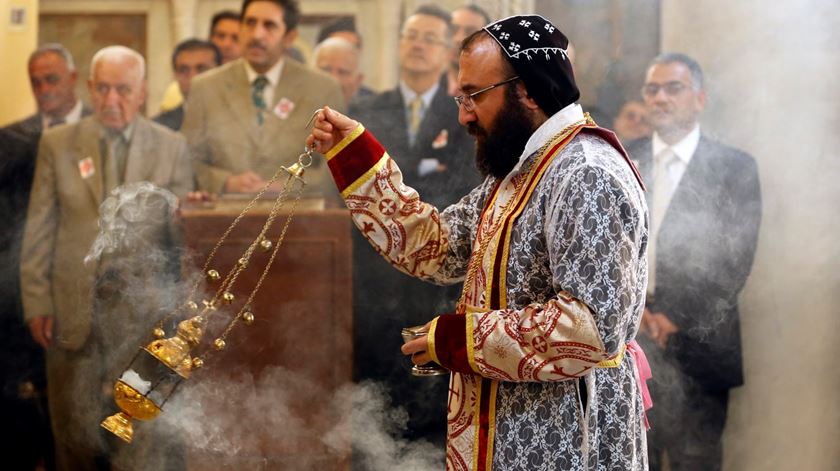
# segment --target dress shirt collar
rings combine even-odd
[[[275,88],[278,84],[283,70],[284,62],[282,58],[264,74],[260,74],[255,71],[247,61],[243,59],[248,80],[249,85],[253,83],[259,75],[265,76],[272,88]]]
[[[662,140],[658,133],[654,132],[652,138],[652,154],[654,157],[658,155],[664,150],[669,147],[684,165],[688,164],[698,145],[700,137],[700,131],[699,124],[695,124],[695,127],[680,141],[670,146]]]
[[[120,131],[116,131],[105,127],[100,124],[100,137],[109,140],[116,136],[116,135],[121,134],[124,139],[126,143],[130,143],[134,131],[137,118],[136,118],[124,128],[124,129]]]
[[[418,96],[418,93],[414,91],[402,80],[399,81],[399,89],[406,107]],[[432,100],[440,85],[440,81],[437,81],[430,89],[420,95],[423,105],[423,110],[429,109]]]
[[[83,107],[81,100],[77,100],[74,106],[64,117],[64,124],[73,124],[79,121],[81,118]],[[44,114],[41,114],[41,117],[43,129],[46,129],[50,126],[51,118]]]
[[[529,139],[519,159],[519,163],[517,167],[526,159],[567,126],[584,119],[584,114],[580,105],[576,103],[572,103],[557,112],[542,124],[532,135]]]

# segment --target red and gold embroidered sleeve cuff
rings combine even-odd
[[[468,335],[472,335],[467,326],[467,315],[445,314],[439,316],[432,321],[428,338],[428,352],[434,361],[444,367],[455,372],[471,374],[478,373],[470,365],[468,346],[469,342]]]
[[[357,128],[325,154],[332,175],[338,189],[344,198],[363,182],[372,177],[383,164],[387,157],[386,151],[373,135],[360,124]]]

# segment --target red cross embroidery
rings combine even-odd
[[[396,211],[396,205],[393,200],[389,199],[383,199],[379,204],[379,210],[383,215],[388,216],[393,215]]]
[[[547,352],[548,346],[546,341],[543,336],[538,336],[532,340],[532,345],[538,352],[543,353]]]
[[[449,395],[447,407],[448,412],[452,412],[451,411],[453,396],[459,398],[460,396],[459,392],[454,389],[455,388],[450,387],[449,390]]]

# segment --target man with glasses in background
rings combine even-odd
[[[445,72],[449,63],[451,47],[451,22],[449,13],[436,6],[427,5],[419,8],[407,18],[402,26],[399,47],[400,84],[395,88],[357,102],[350,109],[398,158],[406,182],[418,191],[425,200],[441,209],[457,201],[480,181],[472,162],[473,142],[458,122],[458,111],[447,91]],[[373,379],[386,382],[396,403],[406,406],[409,413],[408,438],[426,438],[443,444],[445,427],[443,402],[446,392],[446,380],[442,378],[412,378],[396,353],[401,342],[398,334],[401,328],[426,323],[430,305],[439,312],[452,311],[460,288],[434,286],[395,272],[381,256],[375,252],[359,233],[354,233],[354,285],[360,288],[354,291],[355,379]],[[381,292],[395,293],[383,299]]]
[[[721,470],[722,449],[721,436],[725,425],[729,390],[743,383],[738,297],[751,270],[761,216],[761,197],[756,161],[745,153],[714,141],[701,132],[699,120],[706,103],[703,72],[695,60],[683,54],[665,53],[655,58],[649,67],[642,93],[653,136],[630,143],[628,147],[650,187],[646,195],[652,216],[648,249],[649,263],[648,296],[641,325],[641,336],[655,373],[653,389],[655,406],[651,418],[653,425],[649,438],[650,464],[652,470],[662,469],[663,458],[666,454],[672,470]]]

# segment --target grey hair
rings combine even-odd
[[[142,80],[145,76],[145,60],[143,56],[134,50],[124,46],[118,45],[113,45],[100,49],[93,57],[91,61],[90,78],[93,79],[93,75],[96,68],[97,63],[102,60],[108,59],[106,60],[120,61],[129,58],[133,59],[138,63],[139,79]]]
[[[676,63],[680,63],[684,65],[689,69],[692,79],[693,88],[698,91],[704,89],[704,75],[702,69],[697,61],[686,54],[674,52],[666,52],[660,54],[653,59],[649,66]]]
[[[352,54],[358,56],[360,52],[358,48],[352,43],[344,38],[336,37],[331,37],[324,40],[317,45],[313,52],[313,58],[317,58],[320,51],[323,50],[334,49],[344,53]]]
[[[42,45],[30,54],[28,61],[29,65],[36,58],[48,53],[53,53],[61,57],[66,64],[69,71],[75,71],[75,63],[72,55],[61,43],[47,43]]]

